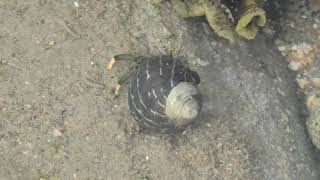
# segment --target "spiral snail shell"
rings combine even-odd
[[[146,62],[141,65],[129,85],[128,100],[129,108],[135,119],[142,128],[162,132],[174,132],[182,129],[194,121],[197,117],[201,109],[201,96],[197,86],[200,82],[200,79],[197,73],[184,66],[178,59],[174,59],[170,56],[156,56],[147,59]]]

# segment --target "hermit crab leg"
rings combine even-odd
[[[117,84],[115,87],[114,94],[117,96],[119,93],[121,86],[126,83],[135,72],[138,66],[143,60],[144,59],[140,57],[142,56],[138,56],[133,54],[120,54],[115,56],[110,60],[110,61],[107,67],[108,70],[111,70],[115,63],[118,61],[126,60],[127,61],[133,61],[137,63],[136,67],[131,69],[130,70],[130,71],[125,73],[118,79]]]
[[[136,71],[136,69],[134,68],[132,69],[128,72],[127,72],[121,76],[120,77],[117,82],[117,85],[115,87],[114,94],[117,96],[119,93],[121,86],[125,84],[133,75]]]
[[[112,68],[116,62],[115,58],[113,57],[110,61],[107,66],[107,70],[111,70]]]
[[[262,27],[265,26],[266,22],[266,14],[264,10],[258,6],[257,0],[241,0],[241,11],[239,19],[236,28],[236,32],[241,36],[247,39],[254,39],[257,33],[258,29],[258,27]]]
[[[120,54],[118,55],[117,55],[112,58],[107,66],[107,69],[110,70],[111,70],[114,65],[116,62],[117,61],[124,61],[122,60],[131,61],[138,61],[139,57],[139,56],[132,54]]]

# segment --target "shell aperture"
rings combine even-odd
[[[200,111],[201,105],[201,97],[198,95],[200,94],[198,88],[191,83],[189,82],[181,82],[171,90],[167,99],[166,100],[166,105],[165,112],[167,116],[171,119],[173,124],[177,126],[182,126],[190,123],[191,121],[197,117]]]

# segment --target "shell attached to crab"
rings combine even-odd
[[[197,86],[200,82],[200,79],[197,73],[191,70],[182,63],[179,59],[175,59],[170,56],[164,56],[144,57],[125,54],[115,56],[111,62],[111,64],[118,60],[137,60],[141,62],[137,70],[134,70],[131,74],[119,79],[118,85],[124,84],[125,80],[130,79],[128,94],[128,104],[131,113],[140,126],[144,129],[160,132],[176,132],[182,130],[195,121],[199,115],[202,105],[200,92]]]
[[[183,17],[188,17],[205,16],[209,24],[215,33],[219,36],[230,41],[232,43],[234,42],[237,36],[247,39],[254,39],[260,27],[264,27],[266,23],[266,15],[265,11],[261,8],[263,5],[263,0],[234,0],[236,1],[240,1],[239,13],[238,13],[237,17],[234,17],[228,7],[221,2],[223,0],[170,0],[170,2],[173,6],[176,12]],[[153,4],[158,4],[165,0],[152,0]],[[238,22],[233,22],[235,18]],[[230,0],[224,0],[227,1],[232,1]]]

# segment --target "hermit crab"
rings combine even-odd
[[[265,26],[266,22],[266,18],[265,11],[261,7],[263,4],[263,0],[170,0],[170,1],[177,13],[184,17],[188,17],[205,16],[209,24],[214,31],[217,35],[228,40],[232,43],[234,42],[237,35],[246,39],[251,39],[255,38],[259,28]],[[240,7],[234,8],[234,7],[229,9],[225,4],[235,4],[236,1],[239,1]],[[158,4],[165,0],[152,0],[153,4]],[[233,23],[237,20],[235,27]],[[222,1],[227,1],[227,3],[223,3]],[[235,13],[237,15],[234,17]]]
[[[176,132],[182,130],[193,122],[198,116],[200,112],[202,104],[200,92],[198,88],[200,81],[199,75],[195,72],[191,70],[178,58],[174,58],[170,55],[166,56],[160,56],[146,57],[129,54],[114,55],[108,67],[110,70],[116,61],[125,60],[138,61],[137,68],[123,76],[119,78],[117,87],[115,93],[118,94],[120,86],[130,79],[128,94],[128,103],[130,112],[141,127],[148,130],[160,132]]]

